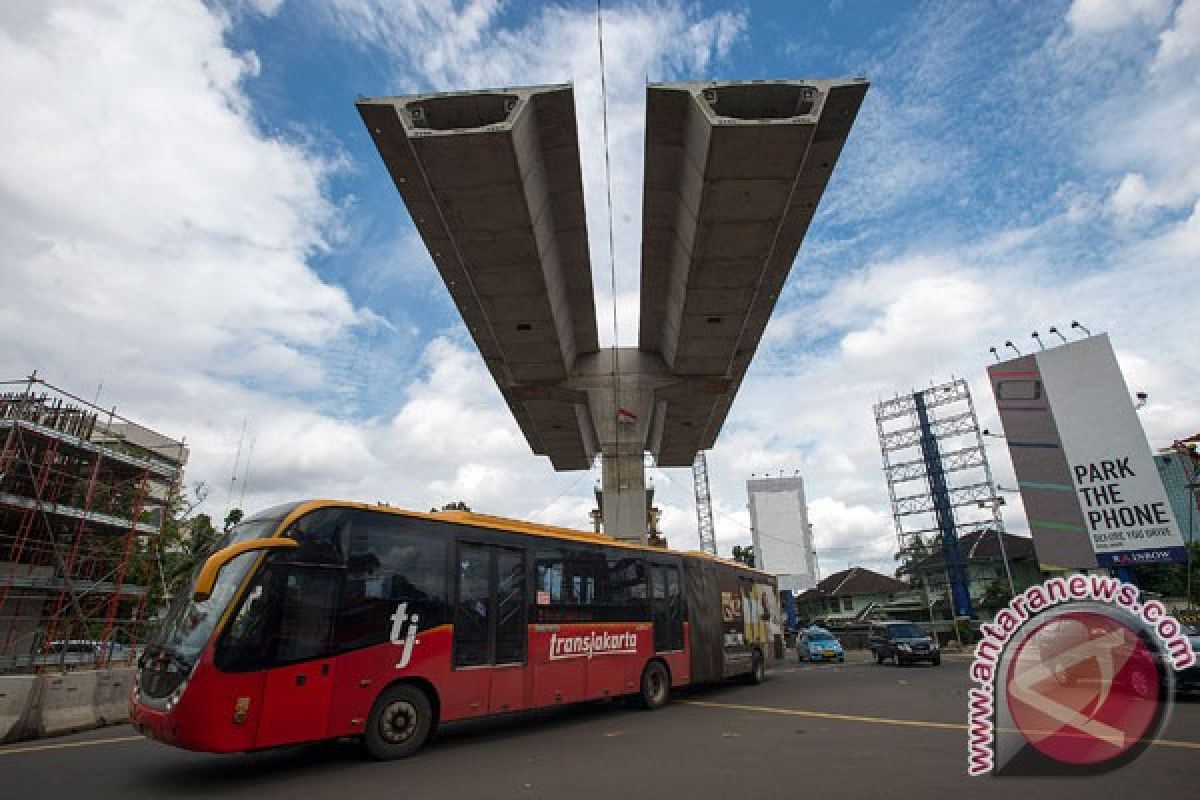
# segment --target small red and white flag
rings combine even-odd
[[[637,415],[625,408],[618,408],[617,415],[617,420],[619,424],[635,424],[637,421]]]

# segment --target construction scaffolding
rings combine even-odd
[[[1004,501],[998,497],[967,382],[958,378],[950,382],[879,403],[874,408],[884,470],[890,496],[902,564],[913,564],[940,550],[956,616],[973,617],[966,562],[959,548],[959,539],[967,534],[991,532],[1003,547],[1004,526],[998,508]]]
[[[39,380],[35,374],[22,381],[0,381],[0,672],[36,670],[41,667],[93,665],[130,658],[142,638],[150,582],[157,579],[156,547],[179,487],[188,452],[182,444]]]

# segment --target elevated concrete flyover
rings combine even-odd
[[[587,469],[597,453],[603,454],[603,515],[606,531],[620,538],[644,540],[646,534],[644,452],[649,449],[661,467],[690,466],[699,450],[713,447],[867,91],[866,79],[654,83],[648,86],[639,347],[598,348],[572,89],[566,85],[361,100],[357,107],[484,360],[534,452],[548,456],[556,470]]]
[[[584,398],[562,400],[562,393],[546,392],[566,379],[578,356],[599,350],[572,90],[568,85],[363,99],[356,104],[429,252],[497,384],[535,453],[549,456],[556,470],[589,469],[596,447]]]
[[[647,443],[661,466],[691,466],[697,451],[712,447],[759,342],[867,90],[866,80],[751,81],[653,84],[648,87],[639,348],[660,355],[671,374],[703,379],[707,386],[725,384],[721,391],[693,394],[655,406],[657,440]]]

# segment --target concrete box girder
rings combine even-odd
[[[680,409],[678,400],[656,405],[656,454],[660,465],[690,465],[696,451],[712,445],[766,325],[867,88],[865,80],[651,84],[647,91],[646,186],[644,201],[640,348],[661,354],[673,374],[719,376],[730,380],[729,389]]]
[[[713,446],[788,275],[868,88],[865,79],[796,81],[739,81],[650,84],[647,90],[639,347],[599,351],[573,98],[570,86],[516,88],[362,100],[358,109],[492,376],[535,453],[547,455],[556,470],[586,469],[604,452],[605,516],[620,516],[619,528],[644,523],[644,514],[608,480],[639,461],[648,448],[662,466],[691,466],[697,451]],[[623,425],[613,416],[623,408]]]
[[[512,390],[526,384],[554,384],[565,379],[579,353],[596,352],[598,343],[572,90],[568,85],[366,99],[356,105],[486,364],[534,450],[549,455],[557,469],[580,469],[590,465],[592,432],[579,429],[579,414],[569,405],[560,416],[549,415],[544,407],[530,408]]]

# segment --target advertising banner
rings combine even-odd
[[[800,476],[752,479],[747,482],[756,566],[777,576],[779,589],[797,593],[816,586],[816,573],[813,555],[811,528],[808,522],[803,480]]]
[[[1085,568],[1187,560],[1182,537],[1107,335],[1100,335],[989,366],[989,374],[1040,563],[1047,568]]]

